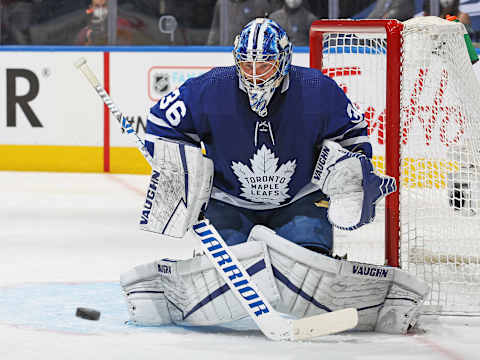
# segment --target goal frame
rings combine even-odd
[[[313,21],[310,30],[310,67],[322,70],[323,39],[325,34],[332,33],[385,33],[387,42],[386,55],[386,79],[385,140],[385,173],[395,178],[398,190],[385,198],[385,264],[394,267],[400,267],[400,203],[399,199],[401,159],[400,154],[400,143],[401,139],[400,128],[400,110],[402,51],[402,36],[403,24],[396,20],[326,20]]]

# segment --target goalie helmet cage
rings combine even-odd
[[[418,17],[402,23],[396,20],[318,20],[312,24],[310,32],[310,66],[321,70],[337,82],[358,109],[364,113],[373,150],[373,161],[377,172],[395,176],[399,190],[377,206],[377,216],[374,222],[352,232],[335,231],[335,252],[340,255],[347,253],[350,260],[382,264],[403,268],[427,282],[432,289],[423,309],[423,313],[480,315],[480,136],[479,106],[480,88],[472,68],[465,43],[463,25],[434,17]]]

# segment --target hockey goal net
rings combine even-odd
[[[480,314],[480,87],[475,77],[464,40],[464,27],[460,24],[433,17],[419,17],[403,23],[393,20],[322,20],[313,22],[310,33],[310,66],[319,69],[337,81],[352,101],[365,115],[374,152],[373,161],[377,171],[396,177],[399,191],[391,195],[377,207],[377,216],[375,222],[352,232],[335,231],[335,252],[339,255],[346,253],[351,260],[398,266],[416,275],[427,282],[432,290],[424,309],[424,313],[459,314]]]

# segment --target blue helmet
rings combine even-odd
[[[287,75],[290,69],[292,52],[292,45],[285,31],[277,23],[270,19],[262,18],[257,18],[246,25],[235,40],[233,53],[237,71],[241,83],[249,95],[250,104],[253,110],[261,116],[267,116],[267,106],[275,90],[280,84],[285,75]]]

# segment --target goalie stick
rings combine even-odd
[[[283,317],[273,308],[254,283],[244,268],[212,224],[204,219],[193,225],[193,230],[204,252],[228,285],[248,314],[255,322],[263,334],[271,340],[288,340],[292,341],[305,340],[320,336],[332,334],[348,330],[356,326],[358,322],[358,314],[356,309],[350,308],[326,313],[306,318],[296,319],[288,319]],[[138,136],[114,103],[109,95],[92,72],[84,58],[80,58],[75,63],[76,68],[80,70],[119,122],[123,130],[134,139],[137,146],[150,164],[152,164],[152,157],[148,152],[143,141]]]
[[[152,158],[149,153],[145,146],[144,142],[140,139],[131,125],[119,110],[109,95],[106,91],[90,68],[87,64],[86,59],[82,57],[78,59],[75,63],[75,67],[81,71],[100,97],[104,103],[109,109],[112,114],[117,120],[121,127],[122,131],[126,132],[135,142],[138,148],[149,163],[150,165],[152,162]]]

